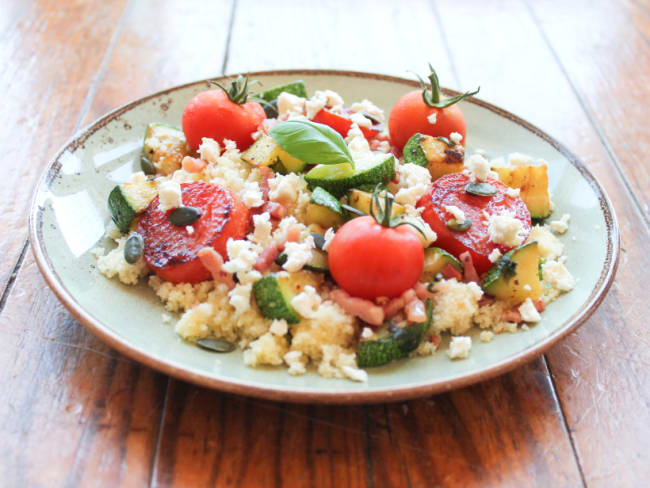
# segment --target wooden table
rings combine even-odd
[[[0,142],[4,175],[1,179],[0,296],[0,477],[2,486],[303,486],[647,486],[650,475],[650,348],[648,292],[650,200],[648,106],[650,99],[650,3],[646,0],[606,2],[545,0],[331,1],[318,2],[234,0],[210,1],[113,0],[104,2],[7,0],[0,10],[0,87],[2,98]],[[481,84],[481,97],[525,117],[563,142],[587,163],[609,192],[621,225],[622,253],[617,278],[605,301],[587,323],[539,359],[499,378],[447,394],[398,404],[341,407],[280,404],[206,390],[166,377],[107,348],[73,319],[44,284],[27,243],[27,216],[32,190],[43,167],[67,138],[105,112],[129,100],[179,83],[238,71],[298,67],[354,69],[404,75],[407,70],[425,72],[427,60],[435,65],[445,86],[467,89]]]

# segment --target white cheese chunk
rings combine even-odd
[[[542,266],[542,272],[543,280],[550,284],[555,288],[561,291],[569,291],[573,289],[575,285],[575,279],[563,264],[560,262],[552,260],[547,260]]]
[[[361,369],[356,368],[352,366],[346,365],[341,366],[341,370],[346,377],[354,381],[361,382],[367,382],[368,376],[367,372]]]
[[[437,112],[433,111],[428,117],[427,115],[427,120],[430,124],[435,125],[437,121]]]
[[[319,294],[313,286],[306,285],[303,291],[295,296],[291,300],[291,305],[302,317],[309,318],[315,317],[318,308],[321,304],[322,300]]]
[[[313,97],[306,101],[305,106],[306,115],[308,119],[312,119],[326,106],[327,102],[327,98],[323,91],[317,91]]]
[[[540,321],[541,317],[535,306],[530,298],[527,298],[519,307],[518,309],[521,315],[523,321],[531,323],[535,323]]]
[[[358,158],[362,158],[371,152],[370,150],[368,142],[359,127],[358,123],[353,123],[349,130],[346,138],[346,142],[356,162]]]
[[[373,336],[374,338],[374,333],[372,329],[369,327],[364,327],[362,330],[361,334],[361,338],[366,339],[371,339]]]
[[[568,224],[570,220],[570,214],[563,214],[561,218],[558,220],[551,221],[550,226],[551,230],[560,234],[566,233],[568,229]]]
[[[290,272],[295,272],[300,270],[306,264],[310,262],[313,257],[314,241],[312,236],[309,236],[301,242],[287,242],[284,251],[287,255],[287,259],[283,266],[284,269]]]
[[[431,175],[426,168],[412,163],[408,163],[399,167],[399,182],[396,187],[398,189],[395,195],[395,201],[401,204],[410,205],[415,205],[424,193],[426,193],[431,182]]]
[[[364,127],[369,128],[372,126],[372,122],[370,120],[360,113],[356,112],[355,112],[350,115],[350,120],[355,123],[360,127]]]
[[[195,231],[194,230],[193,226],[189,225],[188,224],[185,228],[188,235],[193,235]]]
[[[277,102],[278,111],[279,115],[290,114],[300,114],[300,115],[304,114],[305,105],[306,99],[286,92],[282,92],[278,97]]]
[[[287,334],[288,330],[288,323],[283,319],[274,319],[271,323],[269,330],[271,333],[277,336],[283,336]]]
[[[468,357],[470,351],[472,346],[472,342],[471,337],[467,336],[456,336],[451,339],[447,353],[451,359],[464,359]]]
[[[364,99],[360,102],[356,102],[351,105],[350,109],[355,112],[366,112],[379,122],[383,122],[385,120],[384,111],[375,105],[374,103],[367,99]]]
[[[488,330],[489,331],[483,331],[480,333],[480,337],[481,341],[485,343],[489,342],[494,338],[494,334],[493,332]]]
[[[463,138],[463,137],[460,133],[456,132],[452,132],[449,136],[449,139],[456,144],[460,144]]]
[[[470,177],[472,181],[477,181],[482,182],[487,180],[487,178],[491,178],[498,179],[498,175],[490,169],[490,165],[486,158],[485,158],[479,154],[474,154],[466,161],[465,166],[470,172]]]
[[[182,194],[180,185],[177,181],[171,180],[160,182],[158,187],[159,193],[159,207],[162,212],[172,209],[177,208],[182,206]]]
[[[493,263],[497,262],[502,256],[502,254],[498,248],[496,248],[488,255],[488,259]]]
[[[506,194],[507,195],[513,198],[519,197],[520,195],[520,189],[518,188],[507,188],[505,192]]]
[[[502,244],[509,247],[514,247],[520,245],[523,240],[519,233],[522,229],[522,225],[521,221],[515,218],[512,212],[505,211],[501,214],[491,215],[489,217],[488,230],[489,240],[497,244]]]
[[[323,251],[327,251],[335,235],[335,232],[333,228],[328,228],[324,234],[324,238]]]
[[[465,221],[465,215],[463,211],[458,207],[453,205],[445,205],[444,207],[446,211],[450,213],[457,222],[461,222]]]

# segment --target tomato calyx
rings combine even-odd
[[[442,99],[439,81],[436,71],[429,62],[430,75],[429,73],[428,78],[430,82],[430,89],[422,78],[416,73],[415,73],[422,87],[422,97],[424,102],[427,106],[442,109],[451,106],[468,97],[475,95],[480,91],[480,87],[471,92],[466,92],[460,95],[453,97]]]
[[[249,87],[257,83],[261,83],[257,80],[253,80],[249,82],[248,74],[244,75],[239,74],[236,79],[230,79],[231,83],[229,88],[226,88],[216,81],[211,79],[209,83],[217,86],[225,92],[229,100],[236,104],[241,105],[247,102],[249,94]]]
[[[382,190],[382,186],[380,183],[373,191],[369,211],[372,218],[380,225],[387,228],[395,228],[404,225],[409,225],[426,238],[426,235],[422,229],[413,222],[404,220],[404,215],[399,215],[392,217],[392,211],[394,200],[394,196],[387,191],[384,191],[383,199],[384,198],[383,206],[380,200],[380,194]]]

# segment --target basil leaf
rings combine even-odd
[[[274,140],[281,148],[292,156],[308,164],[322,164],[326,165],[344,163],[350,163],[354,168],[354,162],[347,146],[340,134],[326,125],[302,120],[290,120],[276,124],[271,130],[270,134]]]

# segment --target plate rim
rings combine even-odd
[[[353,404],[398,401],[431,395],[474,384],[503,374],[538,357],[564,337],[578,328],[590,317],[603,300],[612,284],[618,267],[620,250],[620,232],[614,208],[607,193],[596,177],[569,149],[536,126],[510,112],[478,98],[470,97],[464,101],[477,105],[511,121],[531,132],[550,145],[567,159],[595,191],[604,218],[607,235],[607,251],[599,278],[585,302],[552,333],[543,339],[511,357],[499,361],[481,370],[438,381],[409,384],[403,387],[386,387],[348,392],[332,389],[312,391],[295,388],[280,388],[223,379],[194,371],[171,360],[165,360],[131,344],[86,311],[65,286],[54,269],[44,244],[41,215],[44,208],[39,206],[39,196],[51,183],[62,167],[58,160],[64,152],[76,149],[98,130],[127,111],[150,100],[194,85],[209,84],[207,80],[223,80],[239,74],[235,73],[177,85],[131,101],[103,115],[70,137],[43,169],[33,193],[29,216],[29,232],[30,246],[38,267],[46,282],[60,301],[77,321],[90,330],[95,336],[120,353],[160,372],[197,385],[227,392],[278,401],[301,403]],[[419,83],[411,79],[381,73],[328,69],[284,69],[241,73],[256,76],[320,75],[372,79],[419,88]],[[453,90],[443,89],[447,94],[454,95],[460,93]]]

